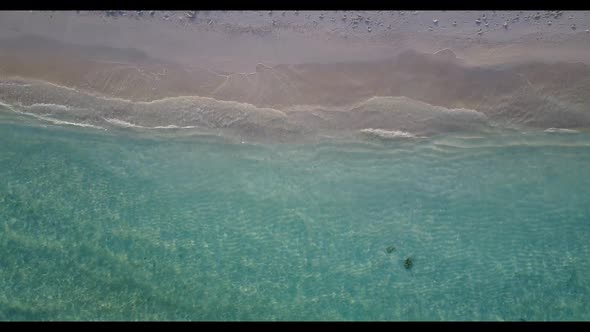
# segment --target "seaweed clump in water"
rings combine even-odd
[[[392,245],[390,247],[389,245],[386,249],[387,254],[388,253],[392,253],[393,252],[396,250],[396,247]]]
[[[404,260],[404,267],[409,270],[410,269],[413,267],[413,261],[411,257],[409,257]]]

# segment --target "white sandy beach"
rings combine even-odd
[[[202,109],[168,110],[174,121],[160,122],[135,116],[138,125],[165,126],[193,126],[197,116],[207,126],[245,125],[235,119],[256,119],[248,110],[267,109],[284,115],[286,120],[279,127],[291,130],[383,130],[418,131],[411,134],[431,133],[426,127],[445,129],[449,119],[437,116],[434,124],[430,115],[403,122],[399,116],[418,105],[428,105],[426,109],[465,110],[484,115],[490,122],[538,127],[590,128],[588,88],[590,84],[590,17],[588,12],[505,11],[465,12],[450,11],[442,12],[385,11],[363,12],[342,11],[256,12],[7,12],[0,12],[0,78],[7,82],[18,80],[46,82],[57,85],[55,90],[16,90],[0,85],[1,102],[30,106],[35,103],[67,104],[59,87],[73,89],[105,100],[119,98],[129,105],[122,108],[120,120],[141,108],[135,104],[178,98],[212,98],[214,104],[233,102],[243,105],[224,115],[233,121],[202,120]],[[114,113],[98,107],[96,116]],[[360,112],[372,99],[375,104],[366,112]],[[399,103],[399,98],[406,98],[408,102]]]

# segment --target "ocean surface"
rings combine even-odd
[[[183,129],[170,129],[165,136],[156,131],[109,130],[52,123],[1,108],[0,113],[0,320],[480,320],[501,321],[590,320],[590,134],[558,131],[518,131],[481,135],[442,135],[421,139],[334,141],[312,144],[242,144],[203,135],[173,135]]]

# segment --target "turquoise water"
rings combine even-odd
[[[230,144],[217,139],[163,137],[80,128],[43,125],[5,113],[0,120],[0,320],[590,320],[590,134],[521,133],[487,138],[440,137],[424,141],[381,143],[327,143],[311,145]],[[411,270],[403,266],[407,256],[414,260]]]

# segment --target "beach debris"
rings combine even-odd
[[[478,17],[478,19],[476,19],[475,23],[478,25],[482,24],[481,23],[481,21]]]
[[[506,30],[508,27],[508,22],[504,22],[503,25],[503,26]]]
[[[576,30],[576,28],[577,28],[575,24],[572,24],[571,27],[572,30]]]
[[[369,26],[367,29],[368,32],[371,32],[372,30],[373,29]]]
[[[438,25],[438,19],[434,19],[433,22],[434,25]]]
[[[396,247],[392,245],[391,245],[387,247],[386,250],[387,253],[393,253],[396,249]]]
[[[452,24],[455,28],[457,26],[457,22],[455,21],[454,20]]]
[[[407,257],[404,261],[404,267],[409,270],[410,269],[413,267],[413,261],[411,257]]]
[[[550,27],[552,25],[552,21],[548,21],[547,25],[548,24]]]

